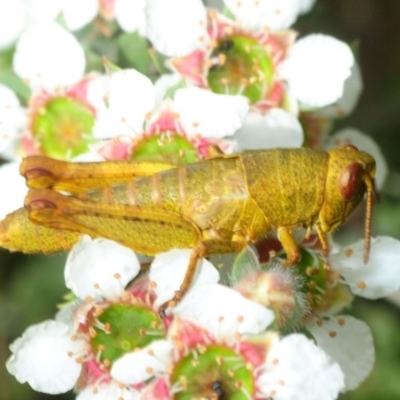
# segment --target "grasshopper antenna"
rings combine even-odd
[[[365,218],[365,227],[364,250],[364,264],[368,264],[370,252],[371,246],[371,234],[372,214],[372,210],[374,199],[374,193],[375,193],[373,180],[369,179],[366,179],[365,182],[367,189],[366,215]]]

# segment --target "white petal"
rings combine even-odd
[[[299,147],[302,145],[304,138],[303,130],[297,118],[291,114],[282,109],[276,108],[271,108],[264,116],[256,112],[249,112],[243,126],[232,138],[237,141],[238,151],[246,150],[263,149],[281,147]]]
[[[380,149],[374,140],[369,136],[355,128],[344,128],[331,137],[326,147],[329,149],[346,145],[351,144],[355,145],[358,149],[369,153],[376,159],[376,175],[375,181],[378,191],[382,188],[388,173],[388,167],[384,156]]]
[[[115,379],[126,384],[136,384],[147,381],[147,380],[160,373],[165,373],[172,360],[173,352],[173,344],[165,340],[157,340],[152,342],[147,346],[141,349],[124,355],[113,363],[111,370],[111,376]]]
[[[87,318],[88,312],[92,310],[93,305],[84,301],[85,300],[77,299],[65,305],[56,313],[55,318],[56,322],[62,322],[74,329],[79,329],[79,324],[83,324],[87,323]],[[85,311],[83,319],[78,317],[79,321],[75,321],[75,315],[81,308],[86,310]],[[84,313],[80,313],[81,315]]]
[[[102,113],[96,123],[94,129],[95,136],[99,138],[111,138],[123,135],[130,137],[134,137],[141,133],[146,116],[153,108],[155,104],[155,91],[152,82],[144,75],[133,69],[128,69],[113,73],[109,83],[109,96],[108,94],[109,106],[108,111]]]
[[[221,138],[232,134],[241,127],[249,109],[248,101],[244,96],[216,94],[204,89],[196,88],[185,88],[177,91],[174,97],[174,109],[180,116],[180,120],[184,127],[186,134],[193,136],[199,134],[204,137],[208,137]]]
[[[171,299],[182,283],[189,264],[191,250],[182,250],[174,249],[167,252],[158,254],[155,258],[151,266],[149,278],[151,282],[155,282],[155,293],[157,294],[156,307]],[[216,283],[219,279],[219,274],[216,268],[207,260],[203,259],[197,268],[196,275],[193,281],[192,285],[199,285],[207,283]]]
[[[142,36],[146,34],[146,27],[145,12],[146,0],[115,0],[114,6],[115,18],[121,28],[126,32],[133,32],[137,29]]]
[[[89,296],[93,298],[97,298],[118,299],[122,294],[127,283],[137,275],[140,269],[140,265],[134,252],[128,248],[110,240],[104,239],[91,239],[85,234],[81,239],[72,249],[67,258],[65,269],[65,274],[66,286],[72,290],[79,298],[84,299]]]
[[[22,2],[18,0],[4,0],[0,2],[0,49],[6,48],[14,42],[18,37],[22,31],[25,21],[25,11]]]
[[[172,88],[182,82],[183,83],[181,75],[174,73],[172,74],[164,74],[159,77],[155,82],[154,84],[156,95],[156,104],[160,104],[164,99],[167,94],[168,90]],[[187,81],[184,85],[188,85]]]
[[[0,152],[7,148],[15,139],[19,137],[26,122],[26,111],[21,107],[18,99],[14,92],[4,85],[0,84]]]
[[[85,344],[80,340],[71,340],[72,333],[67,325],[61,322],[51,321],[47,321],[40,324],[34,325],[28,328],[20,338],[13,342],[10,348],[13,353],[7,362],[6,366],[9,372],[15,376],[19,382],[23,383],[28,382],[33,389],[42,392],[52,394],[56,394],[65,392],[73,388],[81,372],[81,364],[75,361],[75,357],[68,356],[68,352],[76,353],[84,348]]]
[[[371,244],[371,250],[368,264],[363,264],[364,245],[364,241],[361,240],[352,245],[344,247],[338,254],[334,254],[329,257],[329,261],[333,269],[339,272],[343,276],[354,294],[371,299],[375,299],[387,296],[393,293],[400,288],[400,241],[390,237],[380,236],[372,239]]]
[[[300,14],[304,14],[309,12],[314,5],[315,4],[315,0],[299,0]]]
[[[28,27],[45,23],[53,21],[57,17],[61,10],[62,2],[64,0],[53,0],[49,2],[48,0],[24,0],[26,8],[27,18]]]
[[[91,106],[96,110],[96,114],[99,115],[107,111],[106,101],[108,93],[110,89],[110,77],[106,75],[97,75],[90,79],[87,85],[86,99]]]
[[[83,49],[75,37],[56,23],[49,23],[36,26],[31,28],[24,33],[18,41],[13,61],[14,72],[28,82],[31,87],[52,90],[57,87],[75,83],[81,79],[83,75],[86,63]]]
[[[322,115],[326,116],[330,118],[334,118],[343,117],[349,114],[353,111],[357,104],[363,87],[363,83],[360,68],[357,62],[355,61],[351,69],[351,74],[345,81],[342,95],[334,104],[323,107],[317,110],[318,115]]]
[[[19,161],[3,164],[0,168],[0,186],[3,188],[7,188],[8,192],[7,196],[2,196],[0,204],[0,220],[4,219],[7,214],[12,212],[21,207],[23,207],[25,195],[27,194],[28,189],[25,183],[25,179],[19,174]]]
[[[248,1],[224,0],[225,3],[235,16],[238,23],[249,29],[260,30],[264,28],[272,30],[277,30],[287,28],[295,22],[299,13],[299,0],[279,0],[257,1]]]
[[[272,396],[274,400],[332,400],[336,399],[340,391],[344,386],[344,375],[337,363],[332,361],[329,357],[310,340],[303,335],[299,334],[290,334],[282,339],[276,344],[271,349],[268,353],[267,360],[265,364],[265,370],[258,379],[258,383],[263,394],[270,396],[273,392]]]
[[[235,334],[254,334],[259,333],[267,328],[274,321],[274,313],[267,308],[242,296],[239,292],[219,284],[204,284],[193,287],[178,305],[173,310],[174,315],[177,315],[192,319],[204,326],[212,332],[215,337],[221,340],[228,340],[236,337]]]
[[[129,389],[125,387],[121,387],[117,382],[112,381],[108,383],[104,383],[101,385],[89,386],[79,393],[75,400],[111,400],[115,399],[132,400],[139,400],[141,397],[139,392],[134,389]]]
[[[99,8],[99,0],[63,0],[62,10],[65,21],[67,26],[69,30],[74,31],[80,29],[89,23],[94,19],[98,12]]]
[[[345,377],[345,390],[352,390],[358,387],[361,382],[371,373],[375,359],[375,354],[372,334],[369,327],[365,323],[350,316],[337,316],[330,320],[320,320],[319,324],[315,323],[307,327],[316,340],[318,347],[322,348],[330,357],[340,365]]]
[[[351,68],[354,62],[354,57],[348,45],[330,36],[319,34],[314,34],[305,37],[297,41],[293,46],[287,58],[283,63],[281,67],[281,75],[283,79],[287,81],[291,91],[302,104],[304,108],[307,107],[321,107],[335,102],[342,96],[344,83],[351,73]]]
[[[208,39],[207,31],[206,10],[201,0],[147,0],[147,24],[148,36],[155,48],[160,52],[170,56],[183,56],[188,54],[198,48],[202,48]]]

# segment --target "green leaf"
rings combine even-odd
[[[127,61],[131,63],[133,67],[142,73],[148,75],[151,65],[152,61],[149,52],[149,45],[147,39],[139,35],[137,31],[123,34],[118,38],[118,45],[123,55]]]
[[[30,87],[26,85],[21,78],[18,77],[14,72],[10,71],[0,71],[0,83],[1,83],[9,88],[14,91],[17,95],[22,101],[22,102],[27,103],[30,97],[31,93]]]

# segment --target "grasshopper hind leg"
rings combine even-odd
[[[163,303],[159,308],[159,314],[161,318],[165,318],[167,308],[171,307],[175,307],[182,299],[188,291],[193,281],[196,274],[199,263],[206,253],[206,247],[203,242],[200,242],[192,251],[187,269],[185,275],[184,279],[178,290],[174,294],[173,298]]]
[[[159,311],[161,318],[165,318],[167,309],[170,307],[175,307],[183,298],[189,290],[194,280],[197,271],[199,267],[199,263],[204,257],[212,254],[225,253],[239,252],[246,248],[247,243],[242,241],[237,242],[226,240],[217,240],[206,240],[200,242],[193,248],[185,275],[184,279],[178,290],[174,294],[173,298],[167,301],[160,306]]]

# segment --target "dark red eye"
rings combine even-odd
[[[338,186],[339,192],[343,199],[348,201],[354,198],[357,193],[358,193],[362,180],[363,167],[359,163],[355,162],[343,169],[343,170],[339,176],[338,181]]]

